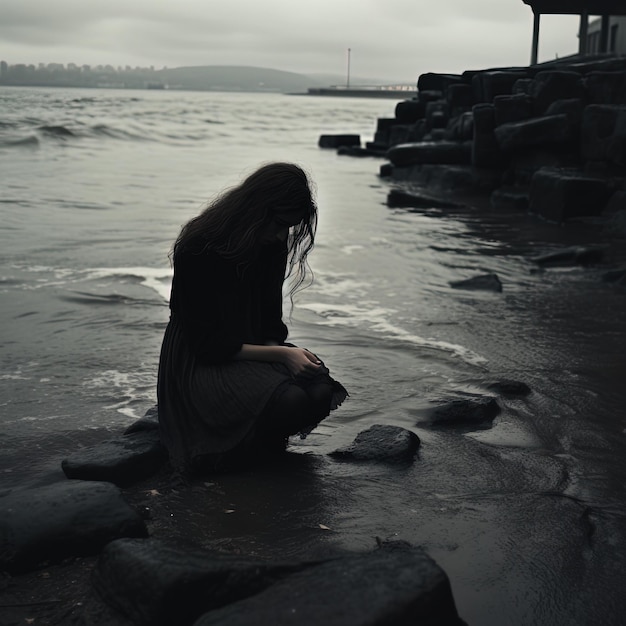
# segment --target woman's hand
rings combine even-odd
[[[321,366],[321,362],[316,355],[305,349],[297,347],[282,346],[282,361],[289,371],[294,377],[299,376],[309,377],[315,375],[319,370]]]

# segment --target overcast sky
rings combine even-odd
[[[532,10],[520,0],[264,0],[0,0],[0,58],[10,64],[50,62],[98,65],[174,67],[190,65],[246,65],[306,73],[347,74],[349,47],[351,76],[414,84],[419,74],[430,71],[458,73],[470,69],[529,64],[533,24]],[[578,18],[570,16],[543,16],[539,52],[540,62],[577,51]]]

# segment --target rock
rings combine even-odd
[[[605,282],[613,283],[621,285],[626,285],[626,267],[623,267],[611,270],[605,272],[602,276],[602,280]]]
[[[156,405],[147,410],[143,417],[133,423],[124,431],[124,435],[132,434],[138,432],[150,430],[158,430],[159,426],[158,417],[158,406]]]
[[[463,83],[456,84],[451,84],[448,88],[446,94],[446,98],[451,115],[454,116],[458,115],[464,112],[470,111],[474,103],[473,91],[471,85]]]
[[[482,398],[454,400],[444,405],[438,406],[430,412],[430,420],[433,425],[442,426],[472,426],[490,424],[493,420],[500,412],[500,408],[495,398],[487,397]]]
[[[504,379],[502,380],[494,381],[487,384],[487,388],[499,394],[506,396],[524,396],[531,393],[531,388],[524,382],[513,380]]]
[[[313,565],[301,562],[287,563],[274,563],[252,557],[238,556],[200,549],[180,549],[155,540],[120,540],[109,543],[100,554],[92,578],[93,587],[99,598],[137,626],[170,626],[174,624],[191,624],[205,612],[233,603],[255,594],[290,575]]]
[[[492,70],[477,73],[472,79],[472,85],[475,102],[493,102],[494,98],[499,95],[511,95],[514,84],[520,79],[526,78],[528,74],[524,71]]]
[[[324,148],[338,148],[342,146],[357,146],[361,144],[360,135],[352,134],[347,134],[329,135],[321,135],[318,142],[319,147]]]
[[[446,139],[453,141],[472,141],[474,134],[474,119],[472,111],[468,111],[450,119],[446,131]]]
[[[160,440],[158,430],[152,429],[145,429],[113,439],[106,440],[98,444],[81,449],[62,461],[62,470],[68,478],[85,480],[108,481],[120,486],[127,486],[144,479],[158,471],[166,463],[168,456],[166,450]]]
[[[530,201],[529,212],[540,215],[549,221],[560,222],[576,217],[600,215],[604,209],[610,197],[612,190],[608,188],[605,180],[586,176],[576,170],[541,168],[532,177],[530,191]]]
[[[501,150],[509,153],[522,148],[536,147],[544,145],[556,145],[565,144],[572,141],[573,137],[572,130],[567,115],[561,114],[530,119],[524,121],[507,123],[496,127],[495,132],[496,139]]]
[[[337,149],[337,154],[342,156],[363,157],[372,157],[381,158],[385,157],[387,150],[386,148],[382,149],[374,149],[365,147],[365,148],[358,146],[343,146]]]
[[[592,104],[619,105],[623,105],[626,101],[626,71],[596,71],[589,73],[586,77],[586,89],[588,102]]]
[[[536,115],[543,115],[551,104],[558,100],[574,98],[581,99],[585,99],[585,91],[581,74],[577,72],[567,71],[547,70],[536,74],[530,89],[530,94],[533,98],[534,102],[534,111]]]
[[[434,91],[444,94],[448,89],[452,85],[460,84],[465,82],[461,75],[453,74],[443,74],[430,72],[419,75],[417,86],[419,92]]]
[[[511,188],[503,187],[493,191],[490,197],[490,203],[493,208],[497,210],[514,210],[527,211],[529,206],[529,194],[528,189],[522,188]]]
[[[110,483],[98,482],[67,481],[41,487],[13,492],[0,499],[0,571],[19,572],[27,571],[47,561],[58,561],[73,556],[96,554],[110,541],[123,537],[147,537],[147,530],[141,517],[123,500],[120,490]]]
[[[463,206],[457,203],[434,197],[430,195],[422,193],[409,192],[398,189],[393,189],[388,193],[387,200],[387,205],[391,208],[397,207],[418,208],[430,209],[433,208],[458,208]]]
[[[490,273],[472,277],[464,280],[450,281],[450,286],[457,289],[478,290],[497,292],[502,292],[502,284],[496,273]]]
[[[415,99],[414,99],[412,100],[405,100],[397,103],[395,109],[395,117],[398,122],[403,124],[414,123],[418,120],[424,118],[426,110],[426,104]]]
[[[581,151],[583,159],[593,161],[605,161],[622,167],[626,166],[626,106],[589,105],[584,111],[581,135]]]
[[[583,116],[585,105],[581,99],[562,99],[554,101],[548,108],[546,111],[546,116],[558,115],[565,114],[572,129],[572,133],[577,136],[580,134],[580,128],[582,124]]]
[[[255,626],[262,625],[283,626],[294,624],[301,626],[358,626],[418,624],[428,626],[460,626],[465,623],[459,618],[446,574],[422,549],[413,547],[392,549],[384,546],[373,553],[349,556],[315,566],[296,574],[245,600],[205,614],[193,626]]]
[[[414,128],[413,125],[405,124],[395,124],[389,131],[389,146],[394,146],[408,142],[412,132]]]
[[[606,246],[602,245],[594,246],[575,246],[569,247],[556,251],[533,257],[532,261],[540,265],[545,266],[582,265],[586,265],[600,262],[603,258],[606,251]]]
[[[343,448],[337,449],[329,455],[340,460],[365,461],[403,462],[413,459],[421,441],[416,434],[403,428],[389,425],[373,425],[372,427],[359,433],[351,444]]]
[[[532,100],[527,94],[517,94],[513,95],[502,95],[494,97],[495,119],[495,124],[498,126],[507,123],[522,121],[528,119],[532,116]]]
[[[440,142],[426,142],[406,143],[394,146],[388,150],[387,157],[394,165],[403,166],[418,164],[460,164],[469,163],[470,159],[470,151],[471,147],[466,143],[446,141]]]
[[[502,166],[503,160],[501,151],[495,136],[495,108],[493,104],[479,104],[474,106],[472,110],[474,131],[472,145],[471,162],[474,167],[483,168],[494,168]]]

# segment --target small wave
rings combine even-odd
[[[103,136],[115,139],[128,140],[139,140],[148,141],[152,139],[148,136],[135,133],[117,128],[114,128],[105,124],[97,124],[91,127],[91,132],[97,136]]]
[[[45,134],[54,136],[59,137],[74,137],[76,133],[74,133],[66,127],[62,125],[43,125],[38,127],[38,130]]]
[[[14,140],[10,139],[0,140],[0,147],[17,147],[36,148],[40,146],[40,142],[37,136],[33,135],[28,136],[23,138],[15,139]]]
[[[329,305],[321,303],[310,303],[299,305],[314,312],[325,320],[322,324],[357,327],[367,325],[373,331],[380,334],[383,338],[402,342],[423,348],[448,353],[472,366],[483,367],[488,363],[487,359],[463,346],[443,341],[421,337],[410,332],[388,321],[388,316],[395,311],[379,307],[366,308],[353,305],[343,305],[337,304]]]

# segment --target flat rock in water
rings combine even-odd
[[[71,556],[96,554],[110,541],[123,537],[147,537],[147,530],[140,516],[122,497],[120,490],[110,483],[99,482],[67,481],[36,488],[16,491],[0,499],[0,571],[19,572],[27,571],[47,561],[58,561]]]
[[[503,289],[502,284],[496,273],[490,273],[472,277],[468,279],[453,281],[449,283],[451,287],[458,289],[491,291],[494,292],[502,292]]]
[[[550,265],[585,265],[600,262],[603,258],[606,251],[606,246],[600,245],[594,246],[575,246],[533,257],[532,260],[536,263],[543,266]]]
[[[430,420],[433,425],[442,426],[470,426],[490,424],[501,410],[495,398],[489,397],[482,398],[462,399],[454,400],[443,405],[437,407],[430,411]]]
[[[153,539],[121,539],[108,544],[101,553],[92,576],[92,584],[98,598],[136,626],[170,626],[174,624],[191,624],[205,612],[236,602],[261,591],[291,574],[309,567],[312,563],[275,563],[252,557],[239,556],[199,549],[183,550]]]
[[[145,429],[81,449],[66,459],[62,461],[62,469],[67,477],[73,479],[103,481],[108,481],[120,486],[127,486],[150,476],[158,471],[167,460],[168,456],[166,450],[160,440],[158,430],[152,429]]]
[[[207,613],[195,622],[194,626],[257,626],[261,625],[284,626],[288,625],[309,626],[346,626],[401,625],[418,624],[428,626],[460,626],[464,624],[458,615],[448,579],[444,571],[422,549],[411,547],[392,549],[384,547],[371,553],[340,558],[309,568],[288,578],[249,598]]]
[[[457,203],[428,195],[423,193],[409,192],[397,189],[393,189],[388,193],[387,200],[387,205],[391,208],[397,207],[416,208],[458,208],[463,206]]]
[[[337,148],[345,146],[360,146],[361,142],[360,134],[338,134],[334,135],[328,134],[324,134],[319,137],[318,146],[322,148]]]
[[[359,433],[351,444],[343,448],[338,449],[330,453],[330,456],[343,460],[365,461],[401,462],[413,459],[421,441],[416,434],[406,429],[390,425],[374,425],[368,429]]]
[[[148,430],[158,430],[159,426],[158,415],[158,406],[156,405],[147,410],[143,417],[133,423],[124,431],[124,435],[132,434],[136,432]]]

